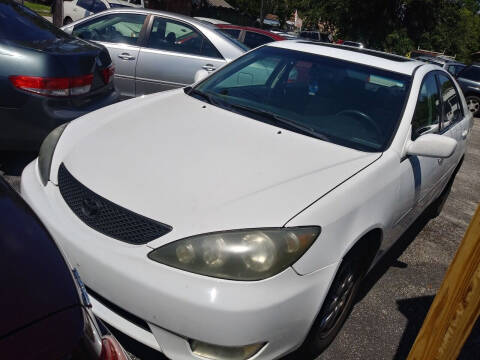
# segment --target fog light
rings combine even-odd
[[[257,353],[266,343],[261,343],[248,345],[244,346],[234,347],[219,346],[198,341],[194,340],[190,340],[190,346],[192,351],[195,355],[209,359],[220,360],[244,360],[248,359]]]

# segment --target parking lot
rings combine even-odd
[[[405,359],[420,327],[436,292],[440,286],[446,270],[452,259],[480,199],[480,120],[476,119],[465,161],[456,178],[451,194],[441,215],[433,220],[422,218],[414,224],[397,245],[389,252],[364,281],[357,303],[342,330],[332,344],[318,359],[323,360],[356,359]],[[36,156],[32,153],[3,153],[0,162],[6,178],[17,190],[22,168]],[[116,334],[122,343],[137,359],[157,359],[162,358],[158,354],[117,333]],[[477,323],[459,358],[463,360],[478,359],[478,349],[480,345],[480,327]],[[298,359],[298,355],[292,354],[289,359]]]

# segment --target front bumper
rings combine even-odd
[[[270,279],[253,282],[242,282],[217,279],[193,274],[156,263],[148,259],[147,254],[152,250],[148,246],[127,244],[107,237],[91,229],[77,218],[63,200],[57,186],[49,182],[45,187],[41,185],[35,161],[28,165],[22,174],[21,189],[22,195],[38,215],[69,259],[72,265],[78,269],[86,285],[119,308],[146,322],[149,327],[145,330],[92,295],[93,309],[96,315],[109,324],[140,342],[162,352],[171,359],[191,359],[196,357],[191,351],[187,339],[193,339],[212,344],[224,346],[241,346],[263,342],[268,344],[251,359],[275,359],[293,350],[303,342],[322,303],[337,268],[337,263],[307,275],[299,276],[291,267]]]

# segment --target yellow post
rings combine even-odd
[[[463,240],[446,274],[442,284],[430,308],[422,327],[408,356],[408,360],[453,360],[457,358],[480,313],[480,206],[479,206],[466,232]]]

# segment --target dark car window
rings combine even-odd
[[[125,13],[123,14],[109,14],[104,16],[98,17],[75,26],[72,33],[73,35],[83,39],[114,43],[122,43],[136,45],[143,25],[147,15]]]
[[[43,18],[34,12],[14,2],[10,2],[0,1],[0,40],[3,42],[11,42],[27,46],[32,46],[44,42],[54,41],[58,39],[70,39],[70,36],[65,33]]]
[[[255,48],[264,44],[267,43],[274,41],[271,37],[265,35],[250,31],[246,31],[244,42],[244,44],[250,48]]]
[[[94,0],[92,10],[93,13],[97,13],[103,11],[107,9],[107,7],[102,1],[98,0]]]
[[[381,151],[385,149],[393,135],[403,112],[403,107],[410,87],[411,77],[367,66],[307,53],[267,46],[253,51],[214,73],[195,89],[208,94],[216,105],[260,121],[272,122],[277,126],[283,123],[285,128],[323,140],[365,151]]]
[[[250,50],[246,45],[241,42],[236,38],[233,37],[227,33],[223,32],[223,29],[216,29],[215,32],[220,36],[231,43],[232,43],[237,47],[244,51],[246,51]]]
[[[434,73],[430,73],[424,78],[418,98],[416,107],[412,122],[412,139],[415,139],[423,134],[430,133],[435,133],[439,131],[440,109],[440,98],[436,80]]]
[[[458,77],[459,77],[475,81],[480,82],[480,68],[475,66],[469,66],[471,67],[467,67],[461,71],[458,75]]]
[[[238,39],[239,36],[241,31],[238,29],[221,29],[221,31],[233,37],[234,38]]]
[[[216,48],[202,34],[192,27],[185,23],[173,20],[156,17],[153,23],[151,32],[148,39],[147,47],[161,50],[170,51],[194,55],[198,55],[217,58],[222,58],[222,57]]]
[[[86,10],[91,11],[92,11],[94,4],[94,0],[78,0],[77,5],[78,6]]]
[[[443,108],[442,115],[442,128],[445,128],[459,121],[463,118],[463,113],[461,105],[459,96],[456,88],[453,82],[449,78],[445,76],[440,74],[439,77],[440,88],[442,97]]]

